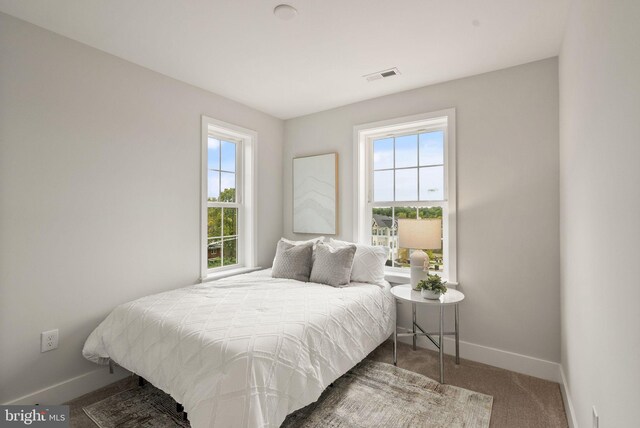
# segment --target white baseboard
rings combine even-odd
[[[105,366],[87,373],[66,380],[2,404],[5,405],[32,405],[36,404],[56,405],[64,403],[78,397],[124,378],[131,373],[117,366],[116,366],[113,374],[109,374],[109,369]]]
[[[551,381],[561,383],[560,364],[558,363],[524,355],[472,343],[468,342],[460,341],[460,356],[465,359],[540,378]],[[453,338],[445,337],[444,342],[444,353],[450,355],[455,355],[455,341]],[[437,350],[434,345],[423,336],[418,336],[417,345],[432,350]],[[398,339],[405,343],[412,343],[410,337],[405,337]]]
[[[571,396],[564,370],[561,364],[560,368],[561,382],[560,381],[561,390],[565,406],[565,409],[567,416],[569,428],[578,428],[578,426],[574,408],[571,398]]]

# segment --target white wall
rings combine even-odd
[[[315,114],[285,121],[284,175],[284,230],[287,237],[301,236],[292,233],[292,212],[291,161],[293,157],[334,151],[339,153],[340,238],[352,239],[354,232],[352,221],[354,202],[352,161],[354,125],[455,107],[457,111],[458,193],[458,278],[468,299],[461,308],[461,340],[555,362],[560,361],[558,178],[558,74],[557,59],[548,59],[512,68],[378,98]]]
[[[179,82],[0,13],[0,404],[97,368],[80,356],[83,342],[95,326],[114,306],[137,297],[195,283],[199,276],[200,118],[203,114],[258,131],[258,263],[270,266],[275,245],[282,232],[282,121],[222,97]],[[43,354],[39,352],[39,332],[54,328],[60,328],[60,349]]]
[[[640,178],[640,16],[640,3],[636,0],[574,0],[560,57],[560,161],[562,317],[562,362],[578,425],[584,428],[591,427],[591,408],[595,405],[600,417],[600,428],[637,427],[640,420]]]

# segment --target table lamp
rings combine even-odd
[[[398,246],[401,248],[413,249],[410,255],[411,277],[411,285],[414,290],[419,281],[427,278],[429,266],[429,260],[428,255],[422,250],[429,250],[440,249],[442,244],[442,220],[438,218],[431,218],[427,219],[398,219]]]

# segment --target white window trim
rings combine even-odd
[[[443,110],[354,126],[354,162],[353,169],[356,175],[354,181],[354,194],[356,198],[356,205],[353,216],[354,232],[353,241],[358,243],[369,244],[371,231],[371,195],[372,169],[369,165],[372,161],[369,151],[369,142],[373,136],[387,133],[396,135],[416,128],[433,129],[446,123],[444,152],[445,160],[445,176],[444,183],[446,204],[435,202],[421,202],[417,206],[447,206],[443,212],[443,220],[444,234],[446,241],[443,247],[443,255],[446,259],[444,276],[450,283],[457,284],[457,215],[456,156],[456,114],[455,107]],[[402,277],[406,274],[402,269],[388,267],[384,270],[391,276]],[[407,206],[406,201],[381,204],[385,206]]]
[[[257,160],[257,135],[255,131],[202,115],[201,124],[201,229],[200,252],[201,273],[200,278],[202,282],[218,276],[221,272],[238,270],[244,268],[250,269],[255,267],[257,262],[257,218],[256,214],[257,198],[257,174],[256,170]],[[208,202],[207,188],[208,184],[208,135],[222,136],[233,141],[241,142],[240,147],[236,152],[237,171],[236,180],[236,196],[237,204],[231,206],[239,207],[237,223],[239,236],[237,247],[238,264],[209,269],[207,261],[207,249],[208,238],[207,234]]]

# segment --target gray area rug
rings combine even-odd
[[[493,397],[450,385],[443,385],[425,376],[384,363],[365,360],[339,379],[323,393],[318,401],[289,415],[281,428],[367,428],[374,427],[485,428],[489,426]],[[188,422],[181,421],[181,414],[175,413],[175,403],[167,394],[149,385],[142,388],[135,388],[115,395],[84,408],[85,413],[101,428],[124,427],[189,427]]]
[[[100,428],[132,428],[136,427],[161,428],[190,427],[189,423],[182,420],[182,413],[176,412],[176,403],[168,394],[146,383],[145,387],[137,387],[111,396],[105,399],[83,408],[88,417]]]
[[[427,427],[431,428],[448,427],[485,428],[489,426],[493,397],[450,385],[443,385],[425,376],[384,363],[365,360],[335,382],[333,386],[328,388],[318,401],[288,416],[281,428],[303,427],[307,428],[348,427],[352,428],[387,427]]]

